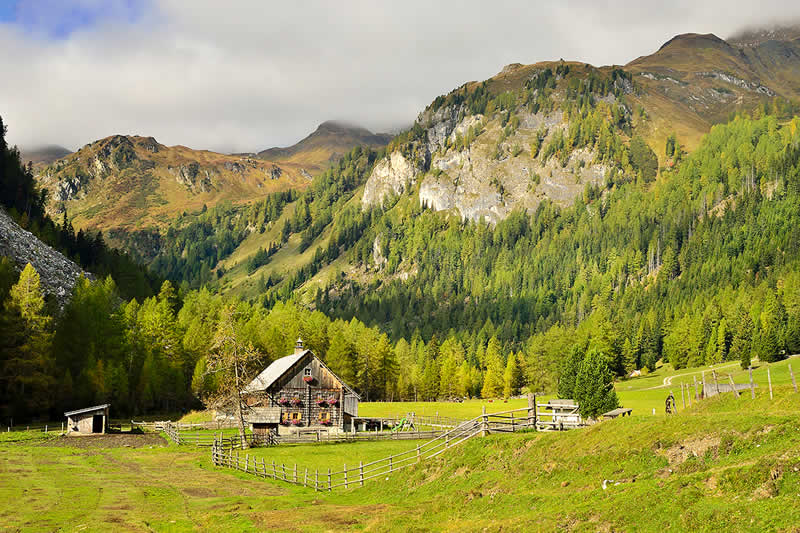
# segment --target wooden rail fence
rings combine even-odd
[[[341,470],[334,471],[330,469],[321,472],[317,469],[312,470],[295,464],[291,467],[273,462],[267,463],[265,458],[258,459],[247,453],[242,457],[241,451],[234,451],[234,447],[228,447],[228,439],[221,439],[212,446],[212,463],[216,466],[231,468],[265,478],[273,479],[320,490],[331,491],[336,488],[363,486],[364,482],[384,476],[418,463],[438,456],[448,449],[474,437],[496,432],[513,432],[527,430],[535,430],[537,418],[536,408],[530,407],[491,414],[484,413],[445,432],[410,450],[368,463],[359,462],[358,466],[349,467],[345,464]]]

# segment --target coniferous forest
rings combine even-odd
[[[800,119],[740,116],[714,127],[696,150],[687,156],[672,137],[664,148],[671,166],[650,177],[641,171],[587,190],[568,208],[544,202],[533,212],[516,212],[494,226],[424,209],[412,196],[399,196],[369,210],[345,205],[365,179],[379,154],[359,147],[317,178],[306,192],[277,194],[247,208],[215,207],[184,228],[183,243],[207,243],[195,256],[184,254],[181,244],[166,246],[152,268],[165,282],[104,245],[101,236],[75,235],[67,221],[57,225],[44,214],[45,199],[14,149],[2,143],[2,201],[7,211],[22,225],[97,275],[98,281],[80,280],[64,310],[44,298],[36,271],[29,265],[20,274],[7,259],[0,260],[0,321],[4,334],[0,343],[0,408],[3,416],[42,417],[57,405],[111,402],[123,413],[168,412],[195,406],[215,388],[204,367],[223,311],[232,310],[240,342],[253,345],[263,356],[252,371],[289,352],[298,335],[366,399],[423,400],[468,396],[505,397],[524,391],[574,392],[577,385],[559,376],[623,376],[637,369],[653,369],[660,359],[678,368],[737,359],[746,368],[751,357],[774,362],[800,347]],[[209,273],[226,251],[220,249],[247,226],[262,227],[276,220],[289,202],[297,202],[282,235],[300,234],[306,249],[326,226],[335,221],[329,247],[316,249],[312,263],[248,302],[217,294]],[[311,307],[295,301],[293,290],[335,258],[373,269],[375,240],[382,246],[384,278],[369,283],[339,279],[317,290]],[[624,158],[645,151],[632,140]],[[260,264],[269,261],[273,248],[255,255]],[[394,276],[413,265],[414,276]],[[634,156],[649,165],[647,153]]]

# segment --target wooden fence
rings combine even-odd
[[[436,457],[448,449],[474,437],[496,432],[513,432],[525,430],[536,430],[536,408],[530,407],[491,414],[483,414],[429,440],[413,449],[378,460],[349,467],[345,464],[341,470],[333,471],[329,469],[323,472],[296,465],[288,469],[285,464],[278,464],[273,461],[268,464],[264,458],[258,459],[246,453],[243,458],[241,452],[228,447],[226,442],[222,440],[212,446],[212,463],[216,466],[231,468],[265,478],[273,479],[320,490],[331,491],[336,488],[347,488],[361,486],[368,480],[379,478],[421,462]]]
[[[231,420],[202,422],[198,423],[187,423],[168,421],[135,421],[131,420],[131,425],[153,431],[165,431],[165,426],[170,425],[174,427],[179,431],[188,431],[201,429],[208,430],[216,430],[236,428],[238,423]]]

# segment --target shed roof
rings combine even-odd
[[[249,423],[266,424],[276,424],[280,422],[281,411],[280,407],[252,407],[249,412],[245,416],[245,421]]]
[[[110,404],[102,404],[96,406],[70,411],[64,413],[65,416],[71,416],[77,414],[88,413],[88,412],[104,410],[110,406]]]

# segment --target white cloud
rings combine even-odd
[[[0,85],[0,112],[9,128],[9,140],[24,146],[57,142],[73,149],[98,138],[117,133],[153,135],[162,143],[233,151],[255,150],[294,143],[326,118],[346,119],[379,130],[409,124],[434,97],[470,80],[487,78],[509,63],[566,58],[598,64],[622,63],[654,51],[674,34],[691,31],[715,33],[723,37],[750,23],[800,14],[800,7],[787,7],[785,1],[737,3],[723,0],[655,2],[570,1],[554,2],[479,1],[441,2],[311,1],[291,2],[184,0],[154,0],[147,10],[132,17],[126,10],[112,10],[63,39],[48,38],[44,34],[8,24],[0,24],[0,49],[4,50],[3,81]],[[95,0],[75,0],[86,6],[102,5]]]

